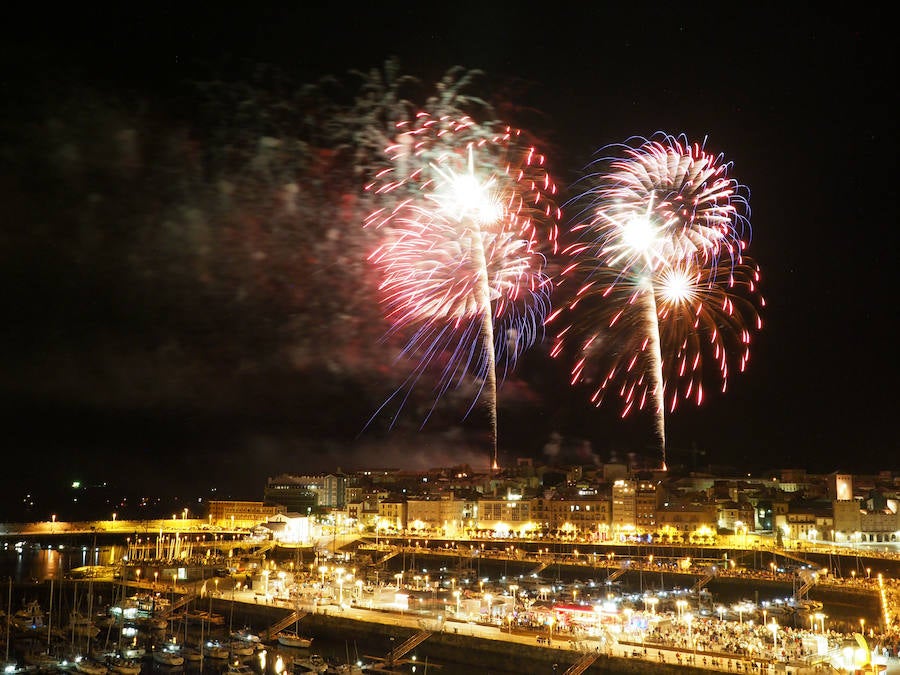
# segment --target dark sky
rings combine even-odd
[[[3,225],[4,325],[0,335],[5,454],[23,467],[6,477],[14,492],[24,486],[88,476],[122,475],[151,492],[159,485],[217,486],[235,496],[259,497],[261,480],[278,472],[392,464],[416,466],[482,460],[487,454],[483,419],[462,420],[453,399],[421,432],[415,409],[394,432],[363,429],[374,408],[389,392],[370,369],[353,376],[353,359],[333,355],[334,343],[314,337],[316,326],[337,320],[315,292],[291,305],[278,296],[312,282],[299,261],[290,284],[273,284],[251,314],[241,298],[214,287],[201,296],[178,282],[184,264],[177,247],[156,251],[151,275],[130,219],[115,219],[115,208],[98,208],[96,220],[84,220],[93,175],[60,185],[29,180],[30,153],[59,157],[79,139],[73,122],[66,142],[52,123],[33,124],[37,114],[67,120],[69,107],[52,112],[64,88],[159,100],[211,66],[235,77],[245,63],[273,63],[299,81],[381,67],[389,57],[399,57],[402,71],[433,83],[452,65],[484,70],[497,90],[519,92],[518,106],[536,111],[558,183],[570,184],[600,146],[661,130],[689,135],[734,163],[733,175],[751,190],[753,236],[749,252],[762,268],[765,328],[755,341],[749,371],[699,408],[684,407],[667,421],[670,452],[685,459],[693,447],[708,461],[751,469],[800,465],[812,471],[900,469],[892,421],[898,401],[893,290],[896,182],[895,41],[886,9],[838,13],[796,4],[777,9],[733,8],[713,3],[594,3],[603,7],[557,10],[550,4],[372,4],[255,3],[229,6],[140,4],[119,8],[56,10],[16,26],[8,22],[3,43],[4,157],[0,188],[8,209]],[[553,431],[574,448],[586,442],[598,456],[644,450],[651,438],[649,419],[618,420],[616,407],[592,409],[538,346],[500,394],[500,445],[504,456],[540,456]],[[173,188],[155,183],[134,194],[164,213]],[[292,340],[303,345],[296,359],[272,355]],[[85,128],[106,125],[99,111]]]

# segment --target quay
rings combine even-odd
[[[683,576],[714,585],[704,568],[720,554],[712,549],[701,567],[660,568],[685,558],[675,547],[610,547],[617,553],[588,555],[559,546],[552,555],[509,546],[507,542],[486,542],[476,557],[470,553],[479,549],[435,542],[412,545],[409,537],[373,545],[363,537],[349,548],[330,546],[339,559],[328,562],[318,549],[287,549],[266,538],[249,538],[240,533],[209,532],[187,522],[142,523],[141,536],[135,537],[134,523],[118,522],[119,532],[103,530],[41,523],[36,531],[4,525],[0,532],[7,540],[35,536],[34,542],[52,539],[57,549],[88,540],[96,544],[109,535],[108,543],[137,555],[110,561],[78,570],[101,583],[107,575],[111,584],[181,595],[185,603],[196,597],[207,597],[212,610],[231,613],[239,623],[269,628],[298,612],[301,631],[313,637],[359,641],[373,645],[368,654],[396,665],[404,658],[407,646],[421,659],[455,664],[463,653],[467,662],[485,666],[482,672],[561,673],[739,672],[760,675],[791,673],[802,675],[836,667],[827,660],[775,658],[771,650],[753,653],[704,649],[690,637],[691,626],[697,632],[711,624],[736,630],[745,623],[705,617],[672,622],[689,633],[687,643],[652,639],[652,633],[641,630],[640,639],[621,622],[615,627],[599,625],[592,635],[554,632],[551,618],[548,630],[528,630],[502,621],[466,620],[465,612],[440,611],[420,612],[385,601],[344,602],[337,597],[351,597],[339,565],[359,564],[359,574],[352,583],[370,583],[365,573],[385,569],[384,563],[411,560],[408,573],[396,575],[410,584],[383,586],[390,576],[383,576],[378,594],[414,594],[412,580],[416,557],[435,570],[441,557],[474,565],[494,566],[516,579],[521,570],[565,570],[568,575],[600,577],[643,575],[643,579]],[[853,596],[877,598],[868,567],[863,578],[823,579],[816,589]],[[752,585],[780,583],[774,571],[755,570],[744,580],[725,565],[719,576]],[[270,592],[272,580],[289,570],[301,578],[305,591],[294,593],[285,582],[277,593]],[[896,658],[872,658],[870,673],[900,673]],[[852,632],[837,637],[829,630],[830,660],[842,639],[854,640]],[[427,593],[447,597],[450,588],[438,589],[437,576],[430,587],[424,576]],[[782,552],[744,551],[746,562]],[[226,561],[249,563],[248,567],[226,564],[227,579],[217,576]],[[874,560],[886,568],[898,565],[895,559]],[[885,577],[893,583],[896,573],[888,569]],[[487,599],[488,617],[492,619],[490,595]],[[885,618],[894,604],[883,606]],[[162,523],[176,523],[163,531]],[[353,547],[358,558],[351,564]],[[824,623],[818,632],[825,639]]]

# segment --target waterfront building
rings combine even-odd
[[[283,513],[287,510],[281,505],[267,505],[262,502],[248,501],[224,501],[212,500],[208,502],[209,508],[209,524],[226,528],[252,528],[259,524],[268,520],[277,513]]]
[[[634,531],[636,527],[636,486],[634,481],[629,479],[619,479],[614,481],[612,488],[611,525],[614,531]]]
[[[659,504],[658,482],[650,479],[639,479],[635,481],[635,524],[638,531],[644,533],[648,533],[653,532],[656,528],[656,511]]]
[[[527,499],[521,499],[519,495],[511,494],[506,497],[498,498],[480,498],[477,503],[476,522],[476,528],[481,531],[488,532],[509,532],[513,531],[519,534],[524,534],[536,528],[531,512],[531,501]]]
[[[816,527],[816,515],[814,510],[804,505],[795,505],[785,514],[776,515],[775,526],[782,531],[785,540],[802,541],[814,540],[817,532]]]
[[[338,468],[336,473],[332,474],[328,474],[323,477],[319,494],[319,503],[323,506],[336,509],[344,509],[346,502],[346,497],[345,492],[347,485],[347,476]]]
[[[286,511],[305,514],[316,512],[318,508],[318,490],[302,477],[283,474],[276,477],[267,479],[263,492],[265,505],[278,505],[284,507]]]
[[[755,531],[755,511],[752,505],[746,502],[739,503],[731,500],[717,503],[717,527],[721,530],[729,530],[736,533],[740,530],[745,533]]]
[[[391,531],[402,532],[406,530],[408,521],[406,500],[401,498],[387,498],[379,501],[378,508],[378,515],[376,528],[379,527],[386,531]]]
[[[834,542],[893,542],[900,541],[900,511],[897,500],[886,500],[882,503],[866,502],[854,500],[839,500],[832,503],[834,514]],[[881,508],[870,509],[869,506],[877,506]]]
[[[679,533],[686,542],[692,533],[711,534],[715,532],[716,522],[716,504],[672,504],[668,505],[664,505],[657,510],[657,525],[660,529]]]
[[[540,529],[549,533],[563,532],[576,536],[591,536],[595,533],[599,539],[608,539],[611,525],[611,499],[598,495],[585,495],[567,496],[555,494],[549,497],[539,497],[532,499],[532,516]]]

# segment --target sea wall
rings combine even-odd
[[[561,674],[582,658],[583,654],[570,648],[567,641],[561,641],[552,647],[524,644],[502,640],[491,640],[454,632],[450,623],[444,631],[435,633],[413,650],[419,662],[478,664],[477,672],[489,672],[493,669],[505,672]],[[341,616],[335,612],[308,614],[300,622],[302,633],[317,639],[341,640],[362,643],[374,647],[373,651],[383,656],[418,631],[412,628],[385,623],[362,621]],[[603,654],[584,673],[638,675],[657,673],[685,674],[706,672],[701,669],[616,656],[611,657]],[[249,605],[242,603],[235,608],[235,621],[255,625],[272,625],[287,614],[287,610],[264,605]],[[227,611],[224,604],[218,611]]]
[[[548,647],[499,639],[495,640],[464,634],[466,624],[460,624],[457,632],[452,622],[445,625],[444,630],[435,632],[405,657],[414,654],[419,662],[466,665],[484,674],[495,671],[537,674],[560,675],[584,657],[583,653],[572,648],[567,640],[561,640]],[[418,629],[391,623],[388,617],[384,622],[371,622],[347,617],[333,607],[323,612],[306,614],[300,622],[301,632],[316,639],[364,644],[368,650],[362,653],[383,657],[416,633]],[[665,663],[615,654],[602,654],[583,672],[592,675],[651,675],[657,673],[676,675],[695,675],[708,674],[709,670],[675,662]],[[212,604],[214,611],[224,613],[233,611],[234,625],[266,626],[274,624],[289,614],[290,610],[263,604],[229,603],[219,599]],[[813,671],[808,668],[785,664],[780,672],[786,675],[799,675]]]

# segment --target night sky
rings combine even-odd
[[[427,90],[453,66],[484,71],[480,91],[541,138],[558,184],[570,185],[599,148],[635,135],[682,132],[733,162],[732,175],[749,188],[753,234],[748,252],[763,270],[764,330],[755,338],[748,373],[731,378],[727,394],[711,393],[702,407],[684,406],[667,420],[669,452],[675,463],[725,465],[748,471],[800,466],[814,472],[900,470],[894,426],[897,370],[894,288],[896,227],[896,42],[886,10],[866,7],[867,15],[801,7],[741,11],[718,4],[615,3],[615,7],[556,10],[553,5],[433,4],[398,6],[280,3],[232,6],[141,4],[57,11],[5,28],[0,188],[3,201],[0,369],[7,495],[52,488],[74,479],[118,481],[149,493],[171,489],[259,499],[264,478],[279,472],[487,462],[487,424],[480,410],[462,420],[470,391],[449,394],[422,429],[429,391],[403,411],[395,428],[366,423],[396,382],[374,299],[356,281],[366,275],[358,222],[341,222],[340,211],[321,210],[313,225],[268,222],[265,211],[222,227],[229,216],[205,210],[196,192],[203,171],[185,176],[184,163],[235,139],[257,138],[234,100],[194,107],[184,82],[259,79],[264,66],[285,76],[278,94],[288,99],[296,85],[383,67],[391,56]],[[652,422],[640,414],[621,421],[617,403],[596,410],[541,344],[532,349],[499,393],[500,455],[542,457],[554,432],[571,456],[620,457],[652,447]],[[314,186],[333,201],[353,181]],[[122,164],[123,148],[137,148],[134,162]]]

